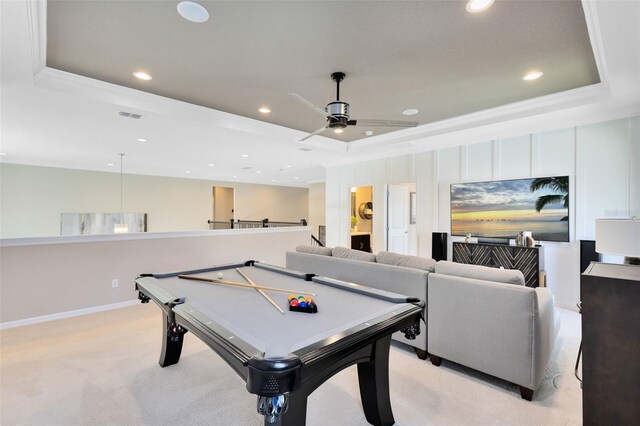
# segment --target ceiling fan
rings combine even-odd
[[[332,129],[338,133],[342,133],[342,130],[348,126],[356,125],[378,127],[397,127],[404,128],[417,126],[419,122],[367,119],[349,120],[349,104],[340,100],[340,83],[345,77],[345,73],[341,72],[335,72],[331,74],[331,79],[336,82],[337,88],[336,100],[327,104],[324,109],[320,108],[299,95],[294,93],[288,93],[313,110],[323,115],[327,119],[327,124],[321,128],[301,139],[303,141],[328,129]]]

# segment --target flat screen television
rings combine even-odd
[[[456,236],[465,236],[469,234],[474,237],[497,238],[515,238],[520,231],[531,231],[534,240],[565,242],[569,242],[569,176],[564,176],[545,177],[481,182],[451,184],[451,235]]]

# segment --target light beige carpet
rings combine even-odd
[[[3,426],[20,425],[261,425],[263,420],[255,410],[255,397],[245,390],[244,382],[212,351],[192,335],[188,334],[180,363],[164,369],[157,365],[161,342],[161,318],[159,308],[150,304],[7,330],[0,332],[0,422]],[[522,401],[516,386],[446,361],[439,367],[418,359],[412,350],[400,344],[392,345],[390,360],[390,385],[393,410],[397,425],[479,425],[483,424],[536,425],[581,424],[581,392],[579,383],[572,374],[580,338],[580,318],[576,312],[562,310],[562,327],[543,385],[534,395],[534,402]],[[356,368],[352,367],[335,376],[319,388],[309,399],[307,425],[367,425],[360,404]]]

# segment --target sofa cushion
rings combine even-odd
[[[328,247],[315,246],[307,245],[300,245],[296,247],[296,252],[308,253],[313,254],[328,256],[332,256],[332,248]]]
[[[495,268],[484,266],[458,263],[446,261],[438,261],[435,266],[435,273],[441,274],[475,279],[503,283],[519,285],[525,285],[524,277],[521,271],[517,270],[511,270]]]
[[[423,257],[416,256],[404,255],[386,251],[380,251],[376,256],[376,261],[379,263],[391,265],[400,266],[424,270],[426,271],[433,272],[436,261],[432,259]]]
[[[343,247],[334,247],[332,250],[332,255],[333,257],[364,261],[375,262],[377,258],[373,254],[357,250],[355,250]]]

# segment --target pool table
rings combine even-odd
[[[163,368],[179,361],[184,334],[188,331],[197,336],[227,362],[244,381],[249,392],[257,395],[258,412],[264,415],[265,424],[288,425],[305,425],[307,397],[326,380],[349,365],[357,364],[361,398],[366,419],[373,425],[392,425],[394,420],[389,397],[388,365],[391,334],[401,329],[409,339],[419,334],[425,304],[422,300],[325,277],[294,271],[255,261],[217,266],[203,269],[160,274],[142,274],[135,281],[141,302],[146,303],[152,300],[161,308],[163,315],[163,341],[159,363]],[[247,284],[246,277],[257,285],[316,294],[317,313],[289,311],[288,292],[264,291],[284,312],[278,310],[254,288],[246,288],[180,278],[179,275]]]

